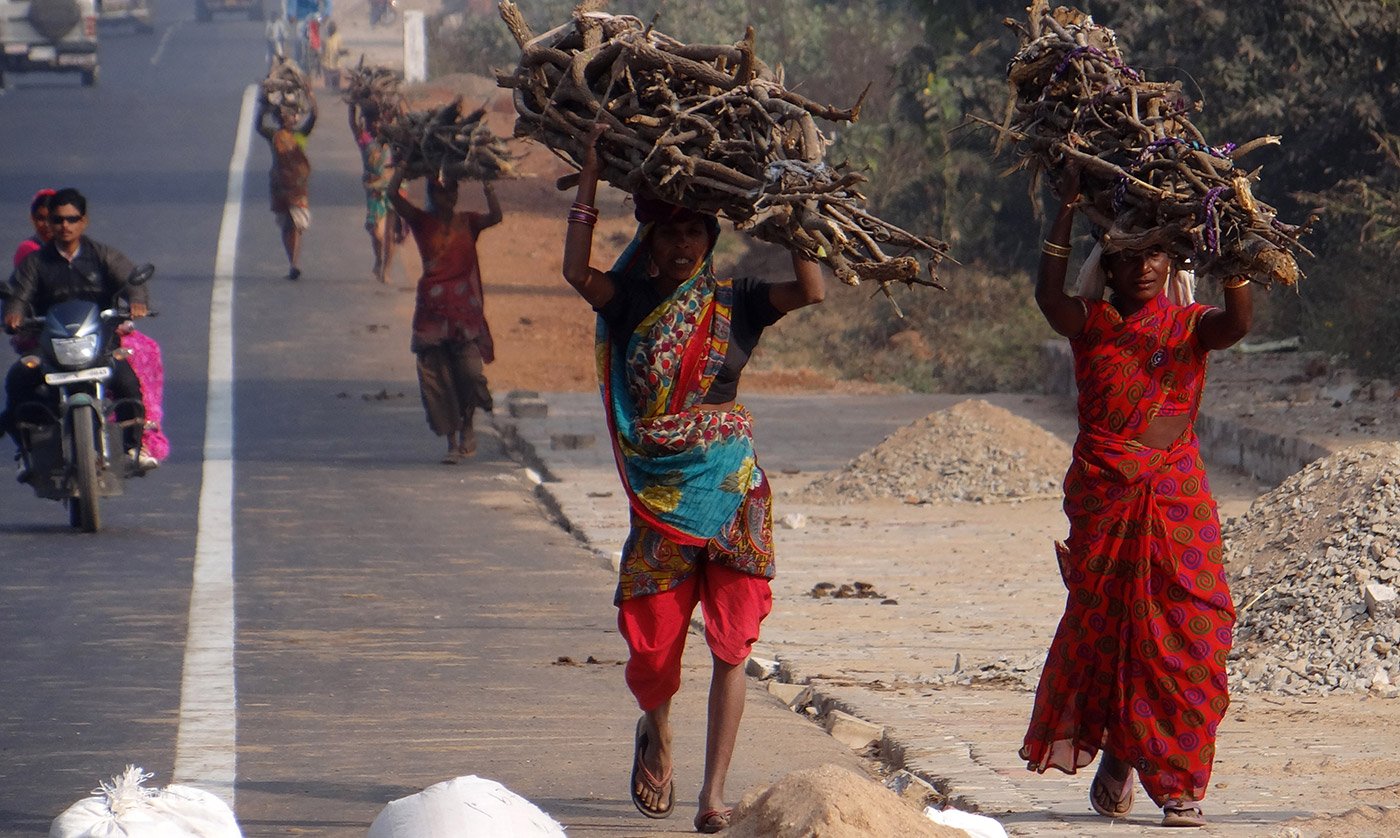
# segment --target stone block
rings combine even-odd
[[[810,703],[812,694],[811,687],[800,684],[796,684],[775,680],[768,680],[767,687],[769,693],[785,703],[792,710]]]
[[[1373,582],[1365,585],[1363,592],[1364,601],[1366,610],[1373,619],[1382,619],[1395,616],[1400,607],[1400,598],[1395,589],[1387,585]]]
[[[560,433],[550,435],[550,449],[555,450],[576,450],[592,447],[596,441],[595,435],[590,433]]]
[[[780,664],[776,661],[765,659],[751,655],[746,662],[745,671],[747,675],[763,680],[771,678],[778,674]]]
[[[545,418],[548,414],[548,403],[540,398],[521,398],[507,400],[508,412],[512,418]]]
[[[906,770],[901,769],[891,776],[884,784],[887,788],[906,801],[920,808],[932,801],[940,801],[943,797],[931,784]]]
[[[881,741],[883,734],[883,727],[864,720],[839,710],[828,711],[824,720],[824,727],[832,737],[853,750],[863,750]]]
[[[801,513],[789,513],[782,516],[779,521],[779,525],[787,529],[795,530],[805,528],[807,521],[807,517]]]

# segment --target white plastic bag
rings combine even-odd
[[[938,809],[931,806],[924,809],[924,815],[937,824],[963,830],[973,838],[1007,838],[1007,833],[1000,823],[993,818],[963,811],[954,808]]]
[[[54,820],[49,831],[50,838],[242,838],[242,833],[229,807],[217,796],[195,787],[173,784],[161,789],[145,788],[141,784],[153,775],[143,773],[137,766],[128,765],[123,774],[112,778],[112,783],[101,783],[92,796],[76,802]]]
[[[564,828],[533,804],[496,781],[469,775],[438,783],[416,794],[388,803],[371,825],[367,838],[564,838]]]

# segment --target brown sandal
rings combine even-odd
[[[638,811],[650,819],[663,819],[670,816],[674,808],[675,790],[672,771],[668,769],[662,777],[655,777],[644,763],[644,755],[649,743],[649,736],[645,729],[646,715],[638,719],[634,740],[634,757],[629,791],[631,799]],[[653,796],[659,796],[664,792],[666,796],[664,805],[652,806],[641,796],[643,788]]]
[[[1135,794],[1135,773],[1130,767],[1120,795],[1116,797],[1108,791],[1107,781],[1114,780],[1106,767],[1108,760],[1101,758],[1099,766],[1091,783],[1089,791],[1089,801],[1094,811],[1100,815],[1112,819],[1126,819],[1130,814],[1133,806]]]
[[[1176,827],[1195,828],[1204,827],[1207,823],[1200,805],[1194,801],[1174,800],[1167,803],[1163,808],[1164,817],[1161,823],[1162,827]]]
[[[703,812],[697,814],[694,823],[695,830],[702,834],[716,834],[730,827],[733,812],[732,807],[720,810],[711,810]]]

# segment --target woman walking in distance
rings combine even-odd
[[[255,122],[256,129],[269,143],[272,154],[272,163],[269,175],[270,205],[280,230],[289,265],[287,279],[296,281],[302,274],[299,263],[302,236],[310,226],[309,185],[311,166],[306,153],[307,140],[316,123],[317,108],[314,96],[307,90],[309,109],[301,117],[294,109],[286,107],[268,107],[260,100]]]
[[[484,298],[476,243],[480,232],[501,222],[503,214],[491,182],[482,183],[488,213],[456,212],[458,181],[441,181],[431,176],[426,179],[427,209],[414,206],[402,192],[403,170],[395,170],[387,190],[389,201],[411,230],[421,257],[423,273],[417,285],[412,327],[412,351],[416,354],[420,393],[430,427],[439,436],[447,436],[447,451],[441,462],[454,465],[477,451],[472,419],[477,408],[490,412],[494,405],[484,372],[484,364],[494,361],[494,345],[484,312]]]
[[[392,211],[386,190],[393,174],[391,147],[378,136],[383,116],[376,107],[352,104],[348,108],[350,128],[361,153],[366,204],[365,228],[371,239],[374,260],[372,274],[381,284],[390,281],[390,266],[399,222],[396,214]]]
[[[1064,292],[1074,207],[1079,198],[1079,171],[1065,175],[1058,214],[1043,247],[1035,298],[1051,327],[1071,340],[1078,390],[1079,433],[1064,485],[1069,537],[1056,547],[1061,575],[1070,594],[1037,690],[1032,717],[1020,754],[1036,772],[1053,767],[1072,774],[1103,753],[1088,796],[1094,810],[1107,818],[1126,818],[1132,809],[1135,772],[1154,804],[1164,809],[1163,826],[1203,826],[1201,803],[1208,787],[1218,726],[1228,705],[1226,664],[1235,616],[1223,569],[1219,521],[1193,427],[1203,390],[1208,351],[1231,347],[1247,333],[1253,313],[1248,277],[1228,277],[1223,282],[1224,309],[1194,303],[1191,277],[1160,248],[1107,252],[1097,244],[1081,271],[1077,297]]]
[[[698,602],[703,610],[712,663],[704,774],[694,826],[702,834],[726,829],[732,812],[724,802],[724,786],[746,698],[743,664],[771,607],[770,579],[774,572],[770,486],[755,459],[749,413],[735,402],[739,376],[765,328],[788,312],[824,299],[824,278],[817,263],[793,255],[794,279],[777,283],[717,277],[711,261],[720,226],[716,217],[634,195],[638,231],[610,272],[590,266],[599,165],[597,145],[601,127],[587,137],[576,202],[569,212],[562,275],[597,312],[599,377],[617,463],[630,508],[631,529],[624,546],[616,598],[619,629],[630,649],[624,677],[643,712],[635,729],[630,795],[638,810],[649,818],[667,818],[674,808],[671,700],[679,687],[682,655],[690,616]]]

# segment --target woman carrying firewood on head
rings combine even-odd
[[[452,466],[475,453],[477,445],[472,426],[476,408],[491,412],[493,404],[483,367],[494,360],[493,340],[484,314],[484,298],[476,244],[480,232],[501,222],[503,215],[491,181],[482,182],[488,213],[457,212],[458,181],[426,177],[427,206],[425,210],[412,204],[401,190],[404,173],[402,168],[395,170],[386,191],[392,205],[407,224],[418,247],[424,272],[418,281],[412,325],[411,349],[416,355],[420,393],[429,425],[435,434],[447,437],[447,451],[441,461]]]
[[[576,201],[569,212],[562,275],[597,312],[599,377],[619,471],[630,504],[631,530],[624,545],[617,591],[618,626],[631,651],[624,676],[643,713],[635,729],[630,796],[646,817],[667,818],[674,808],[671,700],[679,687],[682,655],[690,616],[698,602],[703,610],[712,663],[704,773],[694,825],[698,832],[713,833],[728,827],[731,811],[724,801],[724,784],[737,738],[746,689],[743,665],[771,607],[770,579],[774,573],[770,487],[755,460],[749,413],[735,401],[739,377],[764,330],[790,311],[820,302],[826,293],[820,265],[793,254],[793,279],[771,284],[752,279],[722,279],[713,272],[712,256],[719,229],[718,218],[638,195],[633,199],[639,227],[633,240],[609,272],[590,266],[598,178],[600,125],[586,139]]]
[[[378,107],[351,103],[348,109],[350,128],[361,153],[362,163],[362,182],[366,197],[365,228],[371,239],[374,260],[372,274],[380,283],[389,283],[393,249],[398,240],[399,219],[392,210],[386,190],[393,174],[391,149],[389,144],[378,136],[382,115]]]
[[[317,119],[317,107],[314,96],[308,87],[305,91],[307,110],[303,113],[290,106],[271,106],[264,100],[259,101],[259,109],[254,121],[256,129],[269,143],[272,155],[269,177],[270,206],[280,231],[289,266],[286,278],[295,282],[302,274],[299,264],[302,236],[310,226],[309,185],[311,166],[306,150],[307,141]]]
[[[1038,686],[1031,721],[1020,754],[1036,772],[1053,767],[1072,774],[1103,753],[1089,792],[1092,809],[1108,818],[1127,818],[1133,803],[1134,773],[1163,814],[1163,826],[1204,826],[1201,804],[1209,783],[1217,728],[1228,705],[1226,664],[1235,616],[1223,569],[1220,525],[1193,427],[1202,394],[1208,352],[1234,346],[1251,328],[1252,302],[1248,276],[1223,279],[1224,309],[1194,303],[1192,278],[1161,248],[1107,252],[1099,242],[1081,270],[1076,297],[1064,292],[1073,216],[1080,197],[1080,173],[1074,168],[1064,175],[1059,212],[1043,246],[1035,299],[1052,328],[1070,339],[1074,360],[1080,430],[1064,485],[1070,536],[1056,547],[1061,575],[1070,594]]]

